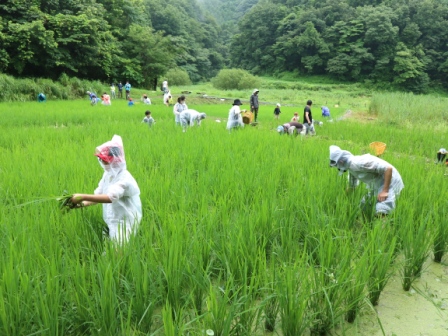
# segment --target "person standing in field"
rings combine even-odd
[[[280,107],[281,107],[280,103],[278,103],[277,102],[276,107],[274,110],[274,115],[277,120],[279,120],[279,116],[281,113]]]
[[[188,107],[186,103],[186,98],[184,95],[180,95],[182,96],[178,97],[177,102],[174,106],[173,109],[173,113],[175,117],[175,123],[176,125],[180,125],[181,121],[180,120],[180,114],[184,111],[188,109]]]
[[[299,122],[300,120],[300,118],[298,112],[294,112],[294,114],[291,120],[291,122]]]
[[[131,85],[128,80],[125,85],[126,97],[126,99],[129,99],[130,97]]]
[[[118,98],[122,98],[122,96],[123,86],[121,82],[119,82],[118,85],[118,92],[119,90],[118,94]]]
[[[148,109],[145,113],[145,116],[143,120],[142,119],[142,123],[143,123],[147,124],[151,129],[152,125],[156,122],[155,121],[151,115],[151,113]]]
[[[142,217],[142,207],[140,197],[140,190],[138,185],[131,173],[127,170],[122,139],[119,135],[114,135],[111,140],[97,147],[94,155],[98,157],[99,164],[104,170],[103,176],[93,194],[83,194],[77,193],[72,195],[71,202],[75,208],[81,208],[99,204],[103,204],[103,218],[108,227],[110,238],[115,242],[122,244],[128,241],[131,235],[135,234]]]
[[[351,153],[333,145],[329,147],[330,153],[330,167],[336,167],[339,171],[339,175],[342,175],[345,171],[349,171],[349,188],[356,188],[360,181],[364,182],[369,190],[368,194],[363,198],[361,202],[363,206],[373,205],[372,198],[376,197],[376,203],[375,208],[377,216],[382,216],[391,213],[396,206],[396,199],[404,188],[404,184],[400,175],[396,168],[387,162],[375,156],[368,154],[355,156]]]
[[[113,82],[110,87],[111,98],[115,99],[116,97],[115,86]]]
[[[242,113],[240,107],[242,104],[240,100],[241,99],[235,99],[233,103],[232,107],[229,111],[229,113],[227,125],[227,129],[230,130],[234,128],[243,128],[244,126],[241,113]]]
[[[312,102],[313,101],[309,100],[308,99],[307,104],[304,109],[303,120],[304,125],[306,128],[306,134],[310,134],[313,135],[315,134],[315,130],[314,128],[312,114],[311,110]]]
[[[164,93],[168,93],[169,92],[168,83],[167,79],[165,79],[162,83],[162,90]]]
[[[250,108],[252,113],[254,113],[254,122],[258,121],[257,120],[259,107],[258,96],[259,91],[258,89],[254,89],[253,93],[250,98],[250,104],[251,108]]]

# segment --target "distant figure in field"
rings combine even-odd
[[[168,87],[168,82],[166,78],[162,83],[162,90],[164,93],[164,94],[169,92],[170,91]]]
[[[111,99],[109,95],[108,95],[105,91],[101,97],[103,106],[104,105],[109,106],[111,105]]]
[[[129,99],[130,95],[131,87],[131,85],[128,80],[125,85],[126,97],[126,99]]]
[[[90,99],[90,103],[92,106],[97,104],[97,98],[96,94],[89,91],[85,92],[88,94]]]
[[[205,113],[201,113],[195,110],[191,109],[186,109],[179,114],[180,123],[181,123],[183,130],[183,132],[186,132],[187,126],[194,127],[195,123],[199,126],[201,125],[201,121],[206,118],[206,114]]]
[[[286,133],[290,135],[296,135],[300,134],[304,135],[305,130],[304,127],[301,123],[293,121],[289,122],[277,127],[277,131],[280,135]]]
[[[172,96],[170,91],[166,92],[168,93],[164,93],[163,98],[163,102],[168,108],[170,105],[170,99],[172,99]]]
[[[327,106],[323,106],[321,107],[322,115],[322,116],[326,118],[330,118],[330,110]]]
[[[227,125],[227,129],[230,130],[234,128],[243,128],[244,126],[243,120],[242,118],[240,106],[242,105],[240,99],[235,99],[233,103],[232,107],[229,111],[229,113]]]
[[[330,167],[336,167],[339,171],[339,175],[342,175],[345,171],[349,171],[349,188],[356,188],[360,181],[364,182],[369,190],[368,194],[363,198],[361,202],[363,206],[373,206],[373,196],[376,200],[375,208],[377,217],[389,214],[395,207],[396,199],[404,187],[404,184],[400,175],[396,168],[387,162],[375,156],[368,154],[355,156],[348,151],[340,149],[338,146],[331,145],[330,148]]]
[[[39,93],[37,97],[38,102],[41,103],[46,101],[46,97],[44,93]]]
[[[299,114],[298,112],[294,112],[294,114],[291,120],[291,122],[299,122],[300,120]]]
[[[142,119],[142,123],[144,123],[148,125],[149,127],[153,127],[152,126],[155,122],[155,121],[151,115],[151,113],[148,109],[145,113],[145,116],[143,120]]]
[[[110,90],[111,94],[111,98],[115,99],[116,98],[116,94],[115,90],[116,90],[114,83],[111,83]]]
[[[175,123],[176,125],[180,125],[181,121],[180,120],[180,114],[184,111],[188,109],[188,107],[186,103],[186,98],[184,95],[180,95],[182,96],[178,97],[177,102],[174,106],[173,109],[173,113],[175,117]]]
[[[104,172],[100,181],[93,194],[73,194],[71,200],[72,208],[82,208],[98,204],[102,204],[103,210],[103,219],[106,223],[108,227],[111,240],[121,245],[127,242],[131,235],[135,234],[142,217],[142,207],[140,197],[140,190],[138,185],[131,173],[127,170],[122,138],[115,134],[111,140],[97,147],[95,153]]]
[[[315,135],[315,131],[313,123],[312,113],[311,111],[312,101],[308,99],[307,104],[304,109],[303,122],[303,123],[306,128],[306,134],[308,134]]]
[[[279,115],[281,114],[280,106],[281,107],[280,103],[278,103],[277,102],[276,107],[274,110],[274,115],[277,120],[279,119]]]
[[[128,105],[129,107],[134,106],[135,103],[134,102],[132,98],[129,98]]]
[[[443,163],[445,159],[448,152],[445,148],[441,148],[437,153],[437,163]],[[445,166],[446,164],[448,167],[448,158],[445,162]]]
[[[253,114],[254,112],[254,122],[258,121],[257,120],[259,107],[258,96],[259,91],[258,89],[254,89],[253,93],[250,98],[250,109]]]
[[[119,90],[118,94],[118,98],[122,98],[123,97],[122,93],[123,89],[123,86],[121,82],[119,82],[118,85],[118,92]]]
[[[147,105],[151,105],[151,101],[148,97],[147,94],[143,94],[142,98],[142,102]]]

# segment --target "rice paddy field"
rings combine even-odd
[[[112,106],[90,106],[88,100],[9,103],[0,103],[0,198],[0,335],[344,335],[448,335],[448,272],[446,251],[448,239],[448,195],[446,167],[434,164],[437,150],[448,145],[446,104],[437,99],[396,94],[379,94],[372,97],[290,91],[284,97],[273,96],[271,103],[261,105],[258,125],[231,132],[225,130],[228,111],[237,93],[227,93],[229,100],[202,98],[194,92],[186,98],[189,107],[208,114],[201,126],[189,128],[185,133],[175,125],[171,107],[164,106],[158,93],[151,94],[154,105],[149,106],[156,123],[151,129],[141,122],[148,107],[139,103],[129,108],[124,100],[112,100]],[[94,154],[95,147],[111,139],[115,133],[123,138],[128,169],[140,185],[144,216],[138,232],[126,246],[116,248],[103,235],[102,208],[98,206],[62,213],[54,198],[65,193],[92,193],[103,173]],[[400,171],[405,185],[395,212],[387,218],[376,219],[370,211],[360,212],[359,202],[366,192],[363,184],[353,192],[346,192],[347,178],[329,167],[329,145],[337,145],[357,155],[369,152],[369,142],[380,141],[388,145],[383,157]],[[275,130],[278,124],[289,121],[295,111],[301,116],[306,99],[314,99],[313,116],[324,123],[315,136],[297,137],[280,136]],[[331,107],[333,123],[320,117],[320,104]],[[281,99],[282,107],[280,122],[273,118],[274,104]],[[421,120],[423,105],[428,117]]]

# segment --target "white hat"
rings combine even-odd
[[[259,90],[258,89],[254,89],[253,94],[256,94],[254,93],[259,92]]]
[[[280,103],[277,103],[276,105],[277,107],[281,107]]]
[[[442,148],[437,152],[443,154],[447,154],[448,152],[445,148]]]

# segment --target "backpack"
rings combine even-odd
[[[163,82],[160,87],[160,90],[163,91],[164,91]]]

